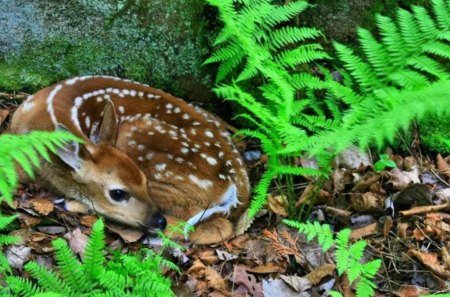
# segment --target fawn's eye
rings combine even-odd
[[[109,196],[110,194],[111,199],[118,202],[127,201],[130,197],[129,193],[121,189],[114,189],[109,191]]]

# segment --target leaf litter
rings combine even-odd
[[[438,155],[433,159],[410,156],[388,155],[398,167],[375,172],[371,156],[355,148],[351,148],[340,156],[329,179],[321,188],[310,179],[298,180],[303,190],[298,197],[296,208],[305,203],[313,204],[309,219],[329,224],[335,232],[348,227],[352,229],[351,240],[364,239],[369,242],[365,257],[382,259],[383,264],[375,280],[377,285],[377,296],[413,297],[428,293],[450,291],[450,157]],[[325,296],[330,289],[338,290],[346,297],[355,296],[354,288],[350,287],[346,275],[338,276],[334,259],[334,249],[324,253],[316,242],[307,242],[306,237],[281,223],[281,219],[287,216],[287,199],[274,189],[268,198],[267,207],[254,218],[248,219],[245,214],[237,224],[237,236],[220,244],[209,246],[197,246],[181,242],[188,249],[180,256],[181,251],[166,254],[176,260],[182,269],[181,275],[173,278],[173,287],[178,296],[305,296]],[[37,260],[40,264],[54,269],[52,240],[63,237],[68,240],[70,248],[82,258],[90,228],[98,216],[67,213],[55,203],[61,197],[55,197],[32,183],[19,187],[13,206],[2,206],[4,214],[18,212],[17,227],[11,234],[22,238],[17,244],[7,247],[5,253],[15,272],[21,275],[24,264],[30,260]],[[136,251],[146,246],[153,246],[155,250],[162,249],[152,240],[147,240],[141,232],[108,222],[106,232],[106,246],[124,251]],[[255,151],[246,160],[252,179],[256,180],[263,170],[267,157]],[[315,166],[314,159],[300,159],[297,166]],[[0,124],[6,125],[9,110],[0,110]],[[318,193],[320,199],[312,199],[312,195]]]

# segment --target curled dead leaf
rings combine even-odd
[[[407,223],[399,223],[397,226],[397,234],[400,238],[404,238],[403,239],[407,237],[407,230],[409,226],[409,224]]]
[[[273,196],[269,194],[267,202],[267,208],[272,212],[282,217],[287,217],[288,215],[287,211],[288,203],[286,196],[281,195],[275,196]]]
[[[30,200],[30,204],[34,210],[38,212],[38,213],[46,216],[47,215],[53,211],[54,207],[53,202],[48,199],[44,197],[37,197]]]
[[[352,230],[350,237],[351,240],[359,239],[376,234],[378,232],[378,228],[377,223],[375,223],[356,229]]]
[[[312,285],[316,285],[320,283],[326,276],[332,276],[334,272],[336,268],[337,267],[333,264],[325,264],[315,269],[307,275],[305,277],[310,281]]]
[[[450,271],[447,271],[443,266],[439,264],[438,258],[436,253],[428,253],[416,250],[409,250],[408,253],[416,258],[426,267],[433,273],[440,277],[445,278],[450,278]]]
[[[403,286],[398,290],[393,292],[394,295],[400,297],[417,297],[421,295],[427,294],[429,291],[426,289],[416,286]]]
[[[406,188],[409,184],[414,183],[420,183],[419,174],[419,170],[416,165],[409,171],[403,171],[397,168],[392,169],[389,173],[390,179],[389,177],[388,183],[392,184],[394,190],[402,190]]]
[[[362,195],[357,193],[351,195],[351,199],[350,202],[352,206],[352,208],[359,212],[367,212],[382,208],[383,206],[384,198],[378,195],[371,192],[367,192],[363,194]]]
[[[281,275],[280,278],[293,289],[297,292],[300,293],[305,291],[311,288],[311,284],[310,280],[306,277],[301,277],[294,275],[293,276]]]
[[[436,157],[436,166],[440,173],[446,177],[447,179],[450,178],[450,168],[449,164],[445,161],[441,155],[442,154],[438,154]]]

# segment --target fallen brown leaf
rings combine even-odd
[[[376,234],[378,232],[378,228],[377,223],[375,223],[356,229],[352,230],[350,237],[351,240],[355,240],[359,239],[372,235]]]
[[[427,294],[429,291],[423,288],[422,288],[415,286],[403,286],[402,288],[398,290],[393,292],[394,295],[400,297],[417,297],[424,294]]]
[[[420,262],[432,272],[440,277],[446,278],[450,278],[450,272],[446,270],[445,269],[441,264],[440,266],[436,253],[427,253],[416,250],[409,250],[408,253],[413,256],[417,258]]]
[[[392,217],[388,216],[387,215],[385,222],[384,221],[383,232],[383,238],[386,239],[389,233],[392,229],[393,225],[393,221]]]
[[[260,266],[257,266],[253,268],[247,268],[247,271],[259,274],[266,274],[282,272],[284,271],[284,269],[280,267],[280,266],[273,262],[269,262],[268,264]]]
[[[9,110],[4,109],[0,109],[0,124],[1,126],[6,119],[10,112],[9,111]]]
[[[288,203],[286,196],[279,195],[277,196],[273,196],[269,193],[267,203],[267,208],[272,212],[282,217],[287,217],[288,215],[287,211]]]
[[[94,215],[86,215],[82,217],[80,221],[81,224],[88,227],[92,227],[94,223],[98,220],[98,216]]]
[[[117,225],[112,223],[108,223],[107,226],[111,231],[119,235],[125,242],[130,243],[138,241],[143,235],[144,233],[143,231],[135,229],[127,228],[123,226]]]
[[[235,285],[236,289],[234,290],[234,294],[237,295],[247,296],[262,297],[264,296],[262,290],[262,283],[258,282],[254,275],[248,273],[245,266],[241,265],[236,265],[234,268],[232,278],[230,279]]]
[[[371,192],[367,192],[363,194],[356,193],[351,195],[351,199],[350,201],[353,209],[354,209],[358,212],[367,212],[375,210],[381,208],[384,200],[383,197],[381,197]]]
[[[35,197],[37,198],[32,198],[30,201],[30,203],[33,209],[37,211],[38,213],[46,216],[47,215],[54,210],[54,206],[53,202],[46,198],[42,197]]]
[[[88,240],[89,239],[87,235],[83,234],[79,228],[78,228],[70,232],[63,236],[68,240],[71,250],[76,254],[82,257],[84,253],[85,248],[86,248]]]
[[[419,171],[417,167],[412,167],[414,168],[410,171],[403,171],[397,168],[392,169],[389,173],[390,179],[389,177],[388,183],[392,184],[394,189],[397,190],[402,190],[406,188],[409,184],[414,183],[420,183],[419,175]]]
[[[442,154],[438,154],[436,157],[436,166],[440,173],[444,175],[447,179],[450,178],[450,168],[449,164],[445,161],[441,155]]]
[[[324,277],[333,275],[334,272],[336,268],[337,267],[333,264],[325,264],[313,270],[312,272],[305,276],[311,283],[312,285],[316,285],[320,283]]]
[[[399,223],[397,226],[397,234],[400,238],[404,238],[403,239],[407,237],[407,230],[409,226],[409,224],[407,223]]]
[[[297,292],[300,293],[305,291],[311,288],[311,284],[310,280],[306,277],[301,277],[294,275],[292,276],[280,275],[280,278],[292,288]]]
[[[208,283],[209,287],[215,289],[215,290],[226,291],[227,287],[225,281],[218,272],[214,269],[208,266],[205,269],[205,278]]]

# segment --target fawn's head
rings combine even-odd
[[[112,103],[107,102],[98,125],[92,132],[89,138],[93,142],[83,144],[72,142],[65,145],[56,155],[70,168],[69,181],[65,182],[67,186],[66,195],[84,203],[87,207],[108,218],[135,227],[142,227],[152,232],[164,229],[166,225],[166,220],[157,210],[150,199],[147,188],[147,180],[144,174],[133,161],[123,152],[114,147],[118,129],[115,111]],[[55,129],[59,130],[70,130],[59,123]]]

